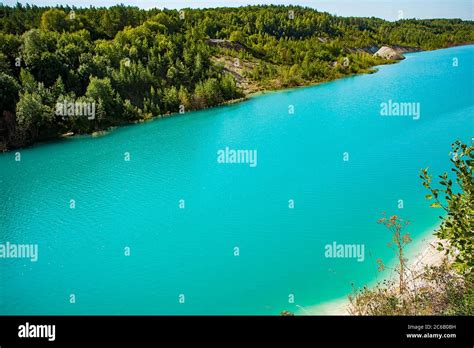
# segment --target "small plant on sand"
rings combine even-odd
[[[392,241],[387,245],[391,248],[394,248],[396,252],[398,263],[396,270],[399,276],[399,292],[402,294],[404,291],[406,286],[405,281],[405,274],[407,271],[407,260],[404,256],[404,249],[411,240],[409,233],[402,233],[403,229],[411,223],[400,218],[396,215],[391,216],[390,218],[386,218],[384,213],[382,218],[378,220],[378,224],[382,224],[392,233]],[[378,259],[377,262],[379,265],[379,270],[386,269],[381,259]]]
[[[349,310],[350,314],[363,315],[388,315],[386,314],[404,315],[408,314],[406,303],[412,301],[408,286],[411,271],[407,264],[407,259],[405,256],[405,248],[411,241],[410,235],[403,230],[411,223],[395,215],[388,218],[383,214],[382,218],[378,220],[378,223],[384,225],[390,232],[392,238],[388,245],[395,252],[398,262],[394,269],[398,276],[398,280],[390,279],[380,282],[372,289],[366,286],[359,290],[354,288],[354,293],[349,296],[350,303]],[[383,271],[389,268],[385,265],[381,259],[377,259],[378,271]]]
[[[473,163],[474,147],[457,141],[452,145],[451,162],[455,165],[451,170],[456,176],[451,179],[447,173],[440,175],[439,188],[435,188],[432,183],[432,178],[427,169],[422,170],[420,176],[424,186],[431,192],[425,197],[433,202],[430,207],[445,209],[446,215],[440,216],[441,222],[440,228],[433,234],[440,239],[438,244],[430,246],[446,253],[439,265],[426,265],[421,269],[415,265],[411,270],[404,256],[404,247],[411,241],[409,236],[401,231],[409,224],[396,216],[388,218],[384,217],[378,221],[392,232],[392,242],[390,246],[395,246],[398,262],[396,269],[399,275],[398,279],[383,280],[371,288],[354,289],[353,294],[349,295],[350,304],[348,309],[350,314],[361,315],[474,315],[474,202]],[[386,267],[381,260],[377,260],[380,272]]]

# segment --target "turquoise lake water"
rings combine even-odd
[[[0,314],[278,314],[283,310],[298,311],[299,307],[311,306],[342,297],[351,291],[351,283],[360,286],[374,281],[377,276],[375,260],[393,261],[393,252],[386,246],[391,236],[377,221],[383,212],[398,215],[413,222],[408,230],[416,241],[437,224],[439,211],[430,208],[418,175],[421,168],[429,166],[434,174],[448,170],[450,146],[455,139],[467,141],[474,135],[474,45],[409,55],[401,63],[379,67],[378,73],[348,78],[316,86],[265,94],[241,103],[120,128],[106,136],[73,138],[21,150],[21,161],[15,162],[15,152],[0,154],[0,243],[38,244],[39,252],[37,263],[24,259],[0,259]],[[257,150],[257,166],[217,163],[217,151],[224,148]],[[389,101],[420,103],[420,118],[380,116],[380,104]],[[364,244],[366,257],[362,263],[353,258],[325,258],[325,244]],[[124,152],[130,153],[130,161],[124,161]],[[75,199],[75,209],[70,209],[70,199]],[[70,294],[75,294],[75,304],[70,303]],[[289,208],[289,199],[294,200],[294,209]],[[290,104],[294,107],[294,115],[288,112]],[[125,247],[130,248],[130,256],[125,256]],[[185,204],[184,210],[179,207],[181,198]],[[235,247],[239,247],[239,256],[234,255]],[[294,295],[294,303],[289,303],[290,294]],[[397,208],[401,198],[404,209]],[[459,66],[452,66],[455,57]],[[343,161],[346,152],[350,160]]]

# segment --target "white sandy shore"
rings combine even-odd
[[[343,297],[338,299],[322,303],[317,305],[305,307],[300,307],[299,311],[294,314],[298,315],[350,315],[347,308],[349,304],[349,301],[347,297]]]
[[[440,240],[432,234],[432,231],[426,235],[426,236],[415,242],[413,246],[409,250],[406,256],[409,260],[408,268],[414,273],[419,273],[428,265],[440,265],[444,257],[444,253],[437,250],[437,245]],[[348,310],[349,302],[348,296],[322,303],[317,305],[304,307],[299,307],[299,310],[294,314],[299,315],[350,315]]]

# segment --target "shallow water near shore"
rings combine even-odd
[[[421,237],[438,222],[439,211],[430,208],[418,175],[421,168],[428,167],[435,175],[450,170],[449,147],[457,138],[468,142],[474,133],[473,69],[474,49],[473,45],[407,55],[407,59],[397,64],[378,67],[378,73],[352,77],[315,86],[260,95],[245,102],[117,129],[104,137],[79,137],[21,150],[21,161],[15,161],[15,152],[0,154],[0,243],[38,244],[38,262],[17,258],[0,258],[0,314],[277,314],[284,310],[294,311],[340,298],[352,291],[351,283],[361,286],[377,278],[376,259],[393,260],[393,253],[387,246],[391,236],[377,221],[383,212],[412,221],[408,230],[414,240]],[[218,163],[217,152],[226,148],[258,151],[258,165]],[[381,103],[411,102],[420,104],[420,118],[380,115]],[[365,259],[325,257],[325,246],[332,243],[364,245]],[[75,200],[75,209],[70,209],[70,199]],[[70,303],[70,294],[75,294],[75,304]],[[294,209],[289,209],[289,200],[294,200]],[[125,153],[129,153],[130,161],[124,161]],[[180,200],[184,200],[184,209],[180,209]],[[459,66],[452,66],[455,57]]]

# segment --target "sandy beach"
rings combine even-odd
[[[414,275],[423,271],[425,266],[435,266],[441,264],[444,256],[444,253],[437,250],[437,246],[440,241],[431,231],[430,233],[416,241],[412,242],[414,243],[405,256],[408,258],[408,267]],[[347,296],[312,306],[302,307],[294,314],[298,315],[350,315],[348,310],[349,300]],[[387,278],[392,278],[395,276],[392,272]]]

